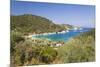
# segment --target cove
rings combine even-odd
[[[34,36],[34,35],[31,37],[35,38],[39,38],[44,39],[45,38],[49,39],[53,41],[61,41],[65,42],[69,40],[69,39],[79,35],[82,33],[87,32],[91,30],[91,28],[82,28],[78,30],[74,30],[74,29],[67,31],[69,32],[61,33],[50,34],[44,35],[38,35]]]

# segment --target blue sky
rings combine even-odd
[[[54,23],[59,24],[69,24],[77,26],[86,27],[95,27],[95,6],[91,5],[82,5],[66,4],[61,4],[47,3],[31,2],[16,1],[12,1],[11,4],[11,15],[17,15],[30,14],[42,16],[47,18],[53,21]]]

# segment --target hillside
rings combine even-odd
[[[56,49],[53,47],[48,46],[48,44],[54,44],[55,42],[42,39],[40,40],[36,40],[34,43],[34,41],[29,39],[25,39],[22,37],[21,36],[19,33],[13,32],[11,33],[14,33],[10,36],[12,37],[11,40],[11,63],[12,67],[23,66],[23,65],[27,65],[31,66],[32,65],[47,64],[54,64],[69,63],[84,62],[90,62],[95,61],[95,31],[94,29],[88,32],[82,33],[81,35],[77,36],[74,38],[73,38],[67,42],[66,43],[65,42],[63,46],[59,47]]]
[[[69,30],[70,29],[74,28],[74,26],[73,25],[65,24],[60,24],[60,26],[64,27],[64,28]]]
[[[24,14],[26,15],[12,16],[11,17],[11,30],[17,30],[18,32],[27,33],[35,33],[33,32],[38,33],[51,32],[57,31],[55,32],[67,29],[63,26],[55,24],[50,20],[43,17],[38,16],[34,15]]]
[[[67,63],[80,62],[84,62],[95,61],[95,29],[92,29],[91,31],[80,34],[82,35],[77,36],[70,40],[68,41],[70,42],[66,42],[66,44],[58,49],[59,58],[61,58],[62,62]]]
[[[92,31],[85,32],[81,34],[80,35],[70,39],[69,41],[63,42],[62,41],[60,42],[51,41],[47,39],[39,39],[35,40],[35,41],[29,38],[25,38],[23,37],[23,33],[26,34],[35,32],[36,33],[52,32],[64,30],[73,28],[73,26],[66,24],[54,24],[52,21],[42,17],[33,15],[22,15],[18,16],[11,16],[11,42],[10,40],[11,45],[10,48],[11,46],[10,52],[11,50],[11,67],[23,66],[23,65],[27,66],[26,65],[32,66],[30,65],[48,64],[54,64],[69,63],[80,62],[84,62],[95,61],[95,29],[90,30]],[[50,45],[54,44],[53,45],[60,43],[63,44],[62,46],[58,47],[51,47]]]

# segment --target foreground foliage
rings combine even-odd
[[[17,66],[30,65],[45,64],[51,64],[55,63],[53,64],[60,63],[66,63],[81,62],[95,61],[95,38],[94,34],[95,36],[95,32],[93,29],[92,31],[81,34],[81,35],[74,38],[65,43],[64,44],[63,46],[59,47],[51,47],[47,45],[50,44],[56,43],[51,41],[45,40],[36,40],[35,42],[32,40],[23,38],[20,33],[13,31],[15,32],[11,32],[12,34],[11,33],[12,38],[11,43],[11,66],[13,67]]]
[[[22,38],[17,32],[16,35],[14,31],[12,35],[11,33],[12,37],[12,38],[16,38],[11,40],[11,66],[13,67],[17,66],[30,65],[43,64],[47,64],[54,63],[52,62],[56,59],[57,55],[57,52],[54,48],[47,45],[48,41],[49,42],[48,40],[47,43],[45,42],[42,40],[42,42],[38,41],[34,42],[32,40],[28,39],[23,40],[23,36]],[[43,44],[45,43],[45,45]]]
[[[59,58],[61,58],[61,60],[65,63],[81,62],[95,61],[95,30],[92,30],[92,31],[84,33],[79,36],[76,37],[72,39],[63,46],[58,49]]]
[[[67,42],[63,43],[62,41],[58,43],[61,43],[64,44],[63,46],[59,47],[54,47],[56,46],[51,47],[50,45],[54,45],[57,44],[58,42],[51,41],[46,39],[40,39],[34,40],[25,38],[24,36],[29,34],[30,33],[37,33],[52,32],[56,32],[64,30],[73,28],[73,26],[69,25],[59,25],[52,23],[53,22],[45,18],[39,16],[31,15],[21,15],[19,16],[11,16],[11,50],[11,66],[13,67],[26,65],[30,65],[45,64],[52,64],[65,63],[82,62],[95,61],[95,29],[93,29],[90,31],[82,34],[71,39]]]

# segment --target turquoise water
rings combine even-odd
[[[36,38],[47,38],[53,41],[64,41],[65,42],[65,41],[68,41],[69,39],[79,35],[80,34],[84,32],[87,32],[87,31],[91,30],[90,28],[82,28],[81,30],[69,30],[69,32],[65,32],[65,33],[59,33],[59,34],[57,34],[55,33],[55,34],[49,34],[49,35],[38,35],[38,36],[35,36]],[[34,37],[34,36],[33,37]]]

